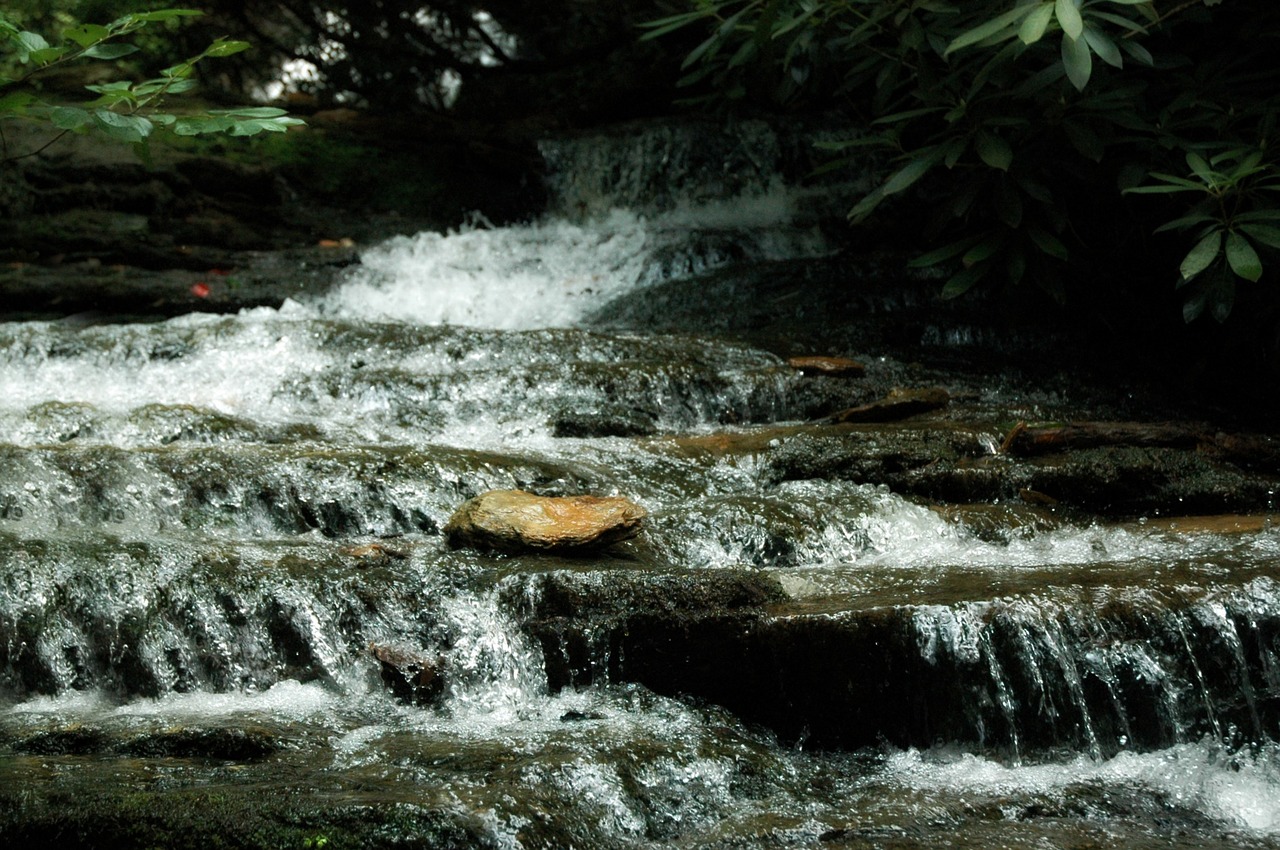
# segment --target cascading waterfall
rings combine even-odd
[[[750,143],[722,150],[672,136],[568,142],[545,152],[559,170],[561,213],[532,224],[398,238],[369,250],[347,284],[323,296],[229,317],[189,316],[154,324],[0,323],[0,768],[7,783],[46,783],[101,799],[153,784],[84,767],[77,759],[139,758],[188,788],[219,781],[267,798],[282,785],[355,807],[401,806],[379,835],[437,835],[442,846],[615,847],[879,846],[886,842],[1059,847],[1104,831],[1122,845],[1150,845],[1161,823],[1175,822],[1183,846],[1276,846],[1280,839],[1280,530],[1224,536],[1060,521],[986,537],[881,487],[835,478],[780,480],[765,453],[719,454],[696,440],[807,419],[814,391],[776,356],[744,342],[591,327],[601,307],[667,281],[829,251],[811,215],[819,194],[780,184],[789,145],[749,127]],[[461,501],[491,488],[629,495],[652,515],[641,540],[594,559],[503,557],[447,548],[439,531]],[[418,701],[395,698],[381,656],[403,653],[430,679]],[[1000,433],[975,437],[976,456],[992,455]]]

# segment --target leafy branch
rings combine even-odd
[[[145,144],[159,126],[181,135],[224,133],[235,136],[249,136],[264,132],[281,132],[304,122],[288,116],[285,110],[269,107],[246,107],[180,115],[160,110],[166,98],[194,90],[196,65],[207,59],[230,56],[250,48],[247,42],[217,38],[202,53],[161,71],[158,77],[139,81],[121,80],[84,87],[96,97],[79,104],[49,103],[31,90],[31,80],[61,65],[78,60],[117,61],[138,52],[138,47],[123,40],[149,25],[180,20],[203,13],[187,9],[168,9],[127,14],[105,25],[82,23],[64,30],[62,43],[52,45],[43,35],[22,29],[0,14],[0,48],[8,48],[22,71],[12,79],[0,77],[0,130],[5,119],[25,119],[44,122],[58,131],[46,144],[24,154],[10,154],[6,141],[0,149],[0,163],[37,154],[67,134],[99,133],[113,140],[138,145],[145,157]]]
[[[1091,274],[1085,264],[1103,252],[1124,250],[1087,242],[1107,234],[1091,224],[1108,194],[1165,194],[1191,202],[1156,232],[1175,231],[1194,243],[1179,271],[1188,322],[1207,311],[1223,321],[1231,310],[1235,283],[1261,280],[1263,255],[1280,248],[1280,181],[1266,151],[1276,123],[1279,68],[1265,46],[1280,32],[1280,15],[1261,0],[1230,12],[1214,10],[1223,0],[1184,0],[1159,9],[1151,0],[995,0],[964,4],[951,0],[691,0],[689,10],[644,25],[646,40],[691,27],[708,34],[686,57],[683,84],[706,101],[738,102],[766,97],[785,107],[841,103],[864,128],[853,137],[821,145],[830,158],[819,170],[865,169],[869,152],[888,164],[876,186],[853,202],[848,216],[856,224],[876,218],[884,205],[909,196],[929,200],[928,234],[937,246],[912,263],[954,268],[941,293],[955,297],[983,282],[1032,282],[1061,299],[1067,281]],[[1170,177],[1172,158],[1185,155],[1191,173]],[[1241,42],[1231,20],[1248,20],[1252,39]]]

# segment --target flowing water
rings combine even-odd
[[[9,833],[86,847],[159,817],[157,846],[188,846],[166,824],[191,826],[201,846],[301,846],[684,847],[1278,847],[1280,840],[1280,530],[1214,534],[1054,521],[980,534],[881,487],[828,479],[782,480],[759,453],[694,452],[673,435],[743,434],[806,417],[802,379],[771,353],[740,341],[599,325],[607,306],[669,281],[824,256],[826,243],[805,213],[811,200],[763,179],[643,208],[656,191],[629,172],[593,182],[572,145],[579,179],[562,189],[564,213],[534,224],[400,238],[371,249],[345,286],[307,301],[230,316],[193,315],[151,324],[0,324],[0,785]],[[439,531],[460,502],[487,489],[519,487],[545,493],[625,494],[652,514],[643,537],[595,559],[503,557],[447,548]],[[371,647],[407,653],[436,674],[417,700],[396,698]],[[994,451],[1000,432],[978,435]]]

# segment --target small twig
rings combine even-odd
[[[997,453],[1003,454],[1007,454],[1018,435],[1025,431],[1028,426],[1026,420],[1021,420],[1010,431],[1001,444]]]
[[[38,155],[55,143],[70,132],[69,130],[63,130],[56,135],[51,139],[40,147],[27,153],[9,157],[6,143],[4,146],[4,156],[0,162],[13,162]]]

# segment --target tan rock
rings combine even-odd
[[[865,374],[865,366],[861,363],[847,358],[824,356],[800,356],[787,359],[787,365],[799,371],[806,376],[815,375],[834,377],[860,377]]]
[[[517,490],[488,491],[463,504],[454,514],[443,529],[447,539],[453,547],[469,547],[515,553],[532,551],[573,553],[602,548],[635,536],[639,533],[646,511],[626,498],[588,496],[544,497]]]

